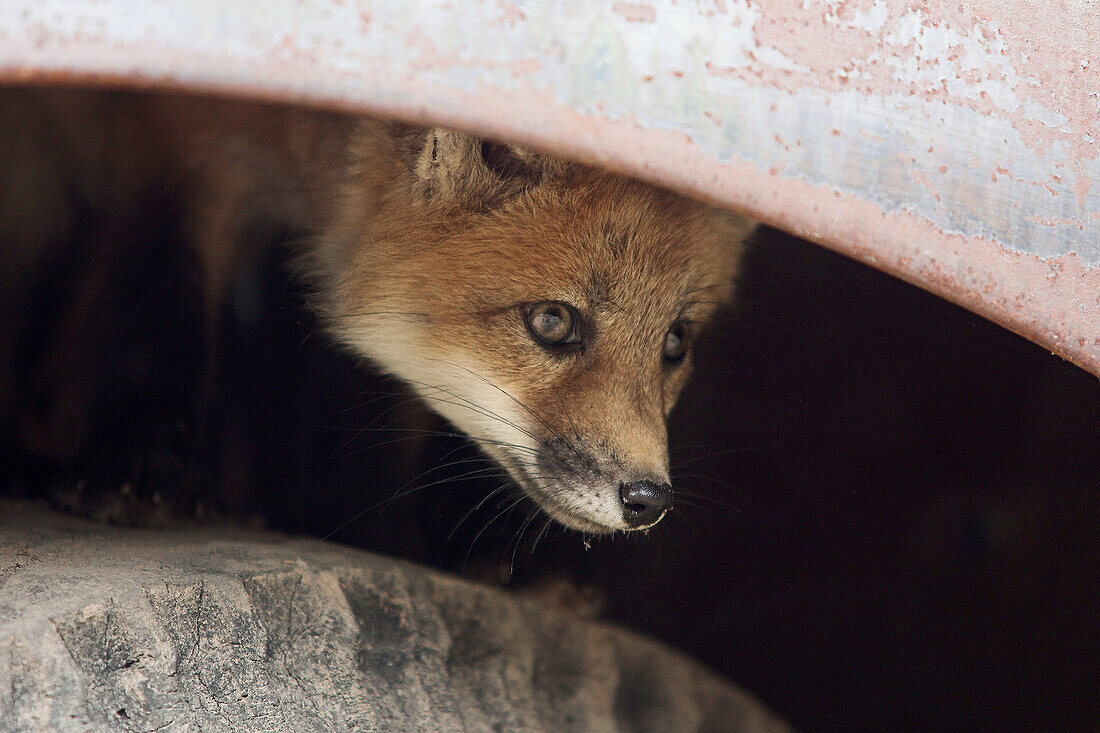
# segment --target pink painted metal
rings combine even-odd
[[[196,89],[298,101],[440,123],[550,150],[640,176],[743,211],[913,282],[1005,325],[1100,375],[1100,15],[1091,0],[977,0],[970,2],[882,0],[740,0],[625,2],[614,0],[471,1],[269,0],[263,4],[197,0],[9,0],[0,6],[0,81],[73,81]]]

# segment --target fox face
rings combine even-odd
[[[322,287],[336,337],[407,383],[440,414],[473,439],[547,513],[562,524],[591,534],[650,527],[672,506],[665,423],[690,373],[692,343],[715,310],[729,299],[740,246],[751,225],[734,216],[635,181],[443,130],[411,132],[367,125],[353,148],[361,161],[348,183],[343,216],[321,242],[322,270],[342,273]]]

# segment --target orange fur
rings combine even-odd
[[[121,205],[134,192],[156,182],[187,203],[184,229],[200,255],[210,311],[214,312],[248,243],[245,232],[256,219],[271,219],[303,234],[300,272],[316,284],[317,302],[337,339],[412,386],[431,406],[478,442],[549,514],[568,526],[595,533],[629,528],[621,516],[620,485],[639,480],[668,482],[665,422],[688,376],[690,357],[674,365],[661,358],[665,334],[678,321],[694,334],[729,297],[741,244],[751,227],[747,221],[652,186],[516,148],[482,142],[458,133],[252,103],[114,93],[55,92],[21,98],[56,123],[56,134],[83,162],[66,164],[80,181],[115,181],[95,193]],[[526,308],[544,300],[570,304],[581,317],[584,344],[567,353],[541,345],[524,324]],[[8,239],[32,234],[1,230]],[[90,126],[98,142],[85,144]]]

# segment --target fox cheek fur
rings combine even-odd
[[[741,245],[752,225],[731,215],[638,182],[444,130],[416,130],[366,121],[352,143],[353,171],[345,183],[340,216],[317,243],[308,270],[316,277],[335,336],[413,387],[437,412],[473,438],[546,512],[566,526],[592,533],[645,528],[660,520],[671,505],[665,422],[690,372],[690,354],[667,353],[670,332],[685,348],[716,308],[729,299]],[[549,302],[569,316],[572,340],[564,344],[546,344],[531,330],[531,308]]]

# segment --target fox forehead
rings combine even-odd
[[[697,295],[708,289],[726,289],[730,275],[730,243],[723,242],[708,218],[706,207],[640,184],[613,177],[598,177],[581,185],[536,188],[495,212],[473,216],[425,251],[447,294],[477,311],[541,300],[561,300],[580,307],[594,308],[610,303],[621,306],[634,305],[662,321],[677,316],[682,308],[705,301]],[[723,291],[709,294],[710,301],[723,300]]]

